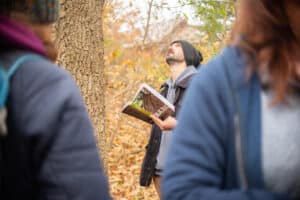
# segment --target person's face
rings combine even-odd
[[[180,43],[174,43],[170,45],[167,52],[166,59],[169,64],[171,63],[169,62],[185,62],[184,55],[182,47]]]
[[[285,9],[289,20],[290,25],[295,36],[299,43],[300,45],[300,0],[286,0],[284,1],[285,5]]]

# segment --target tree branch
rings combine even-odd
[[[145,33],[144,35],[142,44],[144,48],[146,38],[147,38],[149,28],[150,24],[151,13],[153,5],[153,1],[155,0],[151,0],[149,3],[149,7],[147,15],[147,21],[145,29]]]

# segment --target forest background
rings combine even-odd
[[[145,10],[138,9],[137,1],[130,1],[126,2],[114,0],[106,3],[104,15],[104,27],[105,71],[107,76],[106,103],[106,165],[112,193],[115,199],[142,200],[158,200],[154,187],[145,188],[139,186],[139,176],[142,160],[150,133],[150,126],[142,121],[138,121],[121,113],[121,109],[125,102],[131,99],[141,83],[145,82],[157,89],[169,75],[169,68],[165,62],[165,53],[170,42],[176,39],[184,39],[193,43],[203,54],[205,63],[219,51],[225,44],[235,16],[235,0],[213,1],[180,0],[175,6],[167,1],[157,1],[153,0],[143,1]]]
[[[146,83],[157,89],[170,74],[169,68],[165,62],[165,55],[169,44],[174,40],[183,39],[192,43],[203,53],[204,63],[217,54],[226,43],[236,15],[236,0],[175,0],[171,2],[166,0],[60,0],[61,6],[60,20],[55,25],[54,37],[59,53],[58,63],[65,67],[74,77],[80,87],[95,129],[97,142],[109,181],[112,196],[117,200],[159,200],[152,184],[149,188],[139,187],[139,177],[142,160],[150,134],[150,125],[132,118],[121,113],[122,106],[132,97],[141,83]]]

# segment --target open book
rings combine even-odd
[[[159,118],[163,120],[167,118],[168,116],[173,115],[175,111],[175,107],[164,97],[158,92],[148,85],[144,83],[143,83],[138,90],[132,100],[132,101],[126,103],[122,109],[122,112],[129,115],[144,121],[148,123],[152,123],[152,119],[150,117],[151,113],[152,114]]]

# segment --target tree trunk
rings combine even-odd
[[[102,157],[105,161],[105,143],[106,139],[105,134],[105,110],[104,93],[106,81],[104,71],[104,51],[103,40],[102,17],[104,4],[104,0],[61,0],[61,12],[60,19],[55,26],[56,31],[55,36],[56,45],[59,51],[59,57],[58,62],[69,71],[71,72],[80,88],[86,102],[90,116],[93,122],[97,144],[101,151]]]

